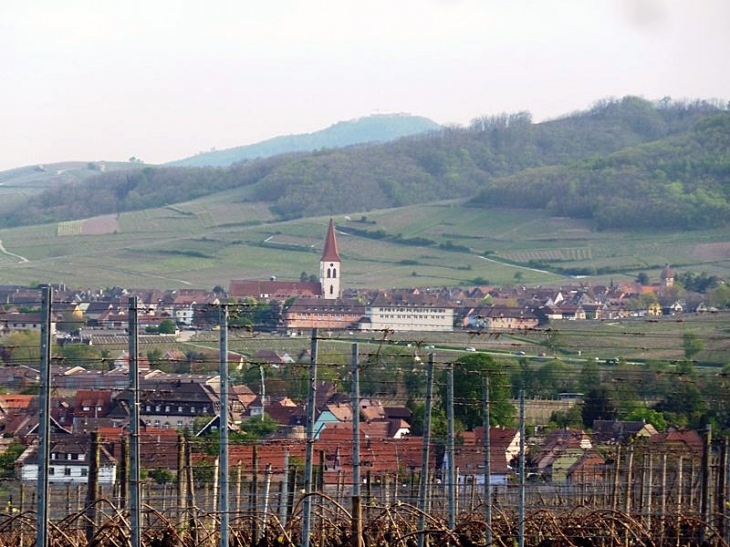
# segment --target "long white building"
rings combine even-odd
[[[365,316],[359,324],[361,330],[424,331],[448,332],[453,330],[454,322],[454,305],[432,295],[408,292],[392,294],[381,292],[366,307]]]

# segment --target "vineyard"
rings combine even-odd
[[[309,495],[305,495],[299,464],[275,468],[253,449],[253,460],[232,466],[228,488],[229,545],[281,546],[302,545],[303,505],[308,498],[312,505],[310,545],[338,547],[348,545],[386,546],[447,545],[470,547],[489,543],[502,547],[511,547],[521,541],[528,546],[649,546],[728,545],[728,440],[712,445],[708,435],[702,457],[694,457],[677,449],[656,451],[640,443],[616,447],[611,462],[562,485],[518,480],[489,485],[490,504],[485,504],[484,472],[457,473],[453,500],[442,468],[429,469],[427,484],[422,490],[418,471],[401,466],[386,474],[364,473],[359,495],[354,495],[352,480],[342,469],[330,468],[321,455]],[[176,480],[161,484],[149,479],[141,483],[141,545],[152,547],[194,547],[219,545],[221,529],[217,468],[214,460],[207,481],[196,480],[194,470],[212,461],[195,453],[206,448],[179,437],[178,451],[193,450],[193,455],[181,458]],[[113,486],[56,484],[50,489],[49,540],[52,547],[92,545],[101,547],[131,545],[127,481],[123,478]],[[34,546],[36,490],[30,483],[9,482],[3,485],[5,512],[0,520],[1,544],[9,547]],[[449,527],[449,511],[455,512],[454,526]],[[362,543],[354,542],[358,530]]]

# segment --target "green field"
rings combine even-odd
[[[477,279],[495,285],[515,283],[556,285],[576,281],[529,265],[535,261],[564,268],[608,269],[609,273],[591,276],[587,281],[595,284],[634,278],[639,271],[646,271],[655,282],[665,262],[677,269],[727,276],[730,269],[730,234],[723,230],[687,232],[595,232],[587,223],[577,220],[551,217],[535,211],[471,208],[458,200],[336,217],[345,288],[370,288],[473,285]],[[98,287],[118,286],[168,288],[191,286],[211,289],[216,285],[227,287],[232,278],[297,280],[301,272],[316,274],[328,217],[277,222],[264,204],[247,202],[244,191],[233,191],[185,204],[118,215],[111,233],[84,234],[84,221],[0,230],[0,238],[6,252],[0,254],[0,284],[49,282]],[[376,239],[348,232],[348,229],[386,234],[388,238]],[[429,245],[403,244],[410,238],[425,238]]]

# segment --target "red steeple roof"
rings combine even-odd
[[[332,262],[340,262],[340,261],[335,234],[333,219],[330,219],[329,227],[325,242],[321,261]]]

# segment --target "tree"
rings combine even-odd
[[[60,314],[61,320],[56,322],[57,331],[65,332],[73,332],[77,331],[85,325],[85,321],[83,315],[80,311],[65,310]]]
[[[482,424],[483,378],[489,377],[490,413],[490,424],[508,426],[513,424],[516,411],[515,407],[509,402],[511,387],[509,378],[502,369],[489,355],[482,353],[477,353],[461,357],[453,364],[454,390],[454,417],[462,423],[468,431]],[[441,408],[446,409],[447,403],[446,390],[447,386],[445,373],[440,380],[439,389]]]
[[[689,332],[685,332],[683,335],[683,348],[686,360],[690,360],[703,349],[703,344],[697,334]]]
[[[588,428],[592,427],[595,420],[614,420],[617,416],[617,407],[611,399],[608,389],[604,386],[597,386],[586,394],[581,412],[583,423]]]
[[[11,333],[0,340],[0,345],[6,349],[2,352],[4,360],[6,358],[5,353],[9,351],[9,359],[5,364],[10,364],[19,365],[23,364],[28,365],[37,365],[40,361],[40,332],[27,331],[15,332]]]
[[[601,377],[599,368],[597,362],[593,360],[588,360],[583,366],[581,370],[581,374],[579,382],[579,389],[584,393],[586,393],[601,383]]]
[[[158,330],[159,334],[175,334],[177,330],[175,322],[171,319],[164,319],[160,324]]]
[[[642,285],[643,286],[648,286],[650,283],[648,274],[645,272],[641,272],[637,275],[636,282]]]
[[[75,343],[66,343],[59,349],[60,353],[66,363],[73,366],[90,366],[94,368],[100,368],[102,361],[102,357],[101,352],[98,348],[87,344]]]

